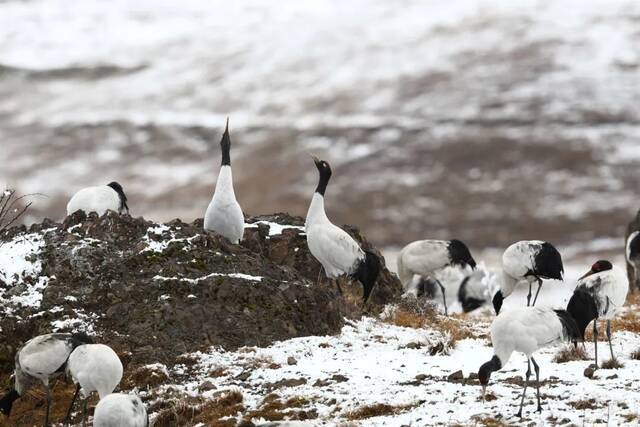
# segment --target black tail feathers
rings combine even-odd
[[[579,328],[577,323],[573,316],[566,310],[554,310],[560,321],[563,327],[563,332],[564,338],[568,341],[576,342],[583,339],[582,333]]]
[[[543,243],[541,248],[535,256],[535,261],[536,267],[534,274],[543,278],[563,280],[564,271],[562,259],[560,254],[552,244],[546,242]]]
[[[485,302],[484,300],[468,296],[467,295],[467,288],[469,280],[471,276],[466,276],[463,280],[458,290],[458,299],[462,307],[464,312],[467,313],[477,309],[481,307]]]
[[[11,412],[12,406],[14,401],[18,399],[20,396],[16,390],[12,388],[12,390],[3,396],[0,400],[0,410],[5,416],[9,417]]]
[[[377,255],[369,251],[365,251],[365,257],[358,267],[357,272],[352,276],[362,283],[364,289],[363,298],[364,302],[367,302],[374,287],[380,271],[381,264]]]

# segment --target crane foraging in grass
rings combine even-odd
[[[597,321],[602,318],[606,320],[606,334],[608,339],[611,356],[611,360],[615,360],[611,340],[611,321],[619,312],[625,302],[629,287],[628,279],[624,272],[606,260],[600,260],[595,262],[587,273],[581,277],[568,304],[567,309],[576,320],[583,340],[587,325],[593,321],[593,332],[595,352],[595,366],[598,367],[597,335]]]
[[[414,275],[430,278],[437,283],[442,292],[445,315],[448,315],[448,311],[445,293],[445,287],[439,280],[434,277],[434,274],[448,266],[458,266],[462,268],[468,266],[475,270],[476,264],[467,246],[459,240],[421,240],[410,243],[403,248],[400,252],[397,259],[398,275],[405,291],[409,290]]]
[[[103,344],[86,344],[79,346],[73,350],[68,359],[66,367],[66,374],[76,385],[76,390],[66,415],[65,422],[70,420],[71,412],[78,394],[81,390],[83,397],[83,408],[82,412],[83,424],[86,424],[88,398],[92,392],[96,391],[101,399],[113,392],[121,380],[123,373],[123,366],[117,354],[109,347]]]
[[[47,399],[46,411],[44,425],[49,426],[49,412],[52,398],[49,386],[50,380],[63,373],[71,353],[78,347],[84,344],[92,343],[92,339],[84,334],[53,333],[34,337],[18,350],[15,358],[14,383],[14,388],[5,395],[0,401],[0,411],[9,418],[14,401],[22,396],[39,382],[45,386]]]
[[[533,240],[531,241],[520,241],[513,244],[506,249],[502,257],[502,283],[499,290],[495,294],[492,301],[496,314],[500,313],[504,299],[510,295],[520,281],[527,281],[529,288],[527,299],[527,306],[535,305],[544,279],[563,280],[564,270],[561,255],[553,245],[547,242]],[[532,286],[534,282],[538,282],[538,288],[531,304]]]
[[[539,377],[540,369],[533,356],[535,352],[541,348],[561,342],[576,341],[581,338],[577,323],[568,311],[562,310],[556,310],[548,308],[522,307],[500,313],[494,320],[491,326],[491,338],[494,351],[494,356],[480,367],[478,375],[482,390],[483,398],[492,372],[499,370],[505,366],[514,351],[524,353],[527,358],[527,368],[523,391],[517,416],[522,418],[522,408],[531,373],[531,364],[533,364],[536,376],[537,406],[538,413],[542,410],[540,396]]]

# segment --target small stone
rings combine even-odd
[[[595,370],[593,367],[589,366],[584,371],[584,376],[591,379],[593,378],[595,371]]]
[[[405,347],[405,348],[410,349],[419,349],[423,346],[419,343],[415,342],[409,342]]]
[[[470,380],[474,380],[478,379],[478,374],[476,372],[472,372],[468,375],[468,379]]]
[[[297,359],[295,357],[291,356],[290,355],[287,359],[287,364],[291,366],[292,365],[297,365]]]
[[[234,378],[234,379],[242,381],[246,381],[251,375],[251,371],[243,371],[235,377]]]
[[[606,379],[617,379],[618,377],[618,375],[617,374],[613,374],[613,375],[606,377]]]
[[[211,381],[207,380],[208,381],[204,381],[199,387],[199,391],[203,392],[216,389],[216,387]]]
[[[331,379],[337,383],[346,382],[348,381],[348,378],[345,376],[338,374],[336,374],[332,376]]]
[[[415,376],[415,380],[420,381],[424,381],[427,377],[427,375],[425,374],[419,374]]]
[[[451,381],[456,381],[464,379],[464,375],[462,371],[463,370],[459,370],[455,372],[454,372],[447,377],[448,380]]]

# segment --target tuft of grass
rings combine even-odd
[[[589,357],[584,348],[580,344],[576,349],[572,344],[566,346],[556,353],[552,361],[555,363],[564,363],[572,361],[578,361],[589,360]]]
[[[578,410],[593,409],[597,409],[598,407],[596,401],[593,397],[592,399],[569,402],[569,404],[573,407]]]
[[[172,402],[164,407],[158,414],[154,422],[154,427],[171,427],[179,425],[190,425],[202,423],[208,426],[223,427],[232,427],[236,425],[236,420],[232,418],[227,418],[238,414],[244,411],[243,400],[242,394],[239,391],[233,390],[218,393],[210,400],[203,403],[195,403],[183,400]]]
[[[298,396],[291,397],[285,401],[278,394],[271,393],[264,398],[259,408],[248,412],[245,417],[249,419],[258,418],[263,418],[269,421],[280,421],[285,419],[292,420],[308,420],[315,419],[319,416],[315,409],[304,410],[303,408],[311,402],[306,397]]]
[[[469,323],[455,314],[448,317],[439,314],[432,304],[425,304],[413,299],[408,299],[400,303],[391,313],[386,321],[397,326],[413,328],[417,329],[422,328],[432,329],[443,333],[446,337],[444,341],[436,343],[430,347],[430,354],[447,354],[449,350],[454,349],[458,341],[468,338],[478,338],[478,336],[473,332]]]
[[[630,413],[622,416],[625,422],[630,423],[639,419],[640,417],[637,413]]]
[[[407,411],[415,407],[417,404],[401,405],[393,405],[378,403],[379,404],[366,405],[347,413],[345,417],[349,420],[361,420],[381,416],[397,415]]]
[[[624,367],[623,363],[614,358],[615,359],[610,359],[606,361],[601,364],[601,368],[606,369],[619,369]]]
[[[474,416],[473,419],[479,424],[486,427],[506,427],[509,425],[500,419],[492,417],[486,416]]]

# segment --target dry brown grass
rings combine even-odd
[[[583,346],[579,344],[578,347],[574,347],[572,344],[566,346],[556,353],[552,361],[555,363],[564,363],[572,361],[578,361],[589,360],[589,357],[585,350]]]
[[[380,404],[366,405],[347,413],[345,416],[348,420],[361,420],[381,416],[397,415],[410,410],[416,406],[416,404],[402,405],[391,405],[379,403]]]
[[[569,402],[569,404],[573,407],[578,410],[593,409],[597,409],[598,407],[596,400],[592,398],[592,399]]]
[[[601,363],[601,368],[604,369],[619,369],[624,367],[623,363],[614,358],[615,359],[610,359],[605,361]]]
[[[295,396],[285,400],[275,393],[271,393],[264,398],[259,408],[245,413],[245,419],[259,418],[263,418],[269,421],[280,421],[284,419],[297,420],[307,420],[316,419],[318,416],[316,409],[302,409],[310,403],[307,398],[300,396]]]
[[[465,314],[453,314],[448,317],[439,314],[432,306],[411,300],[400,302],[386,321],[397,326],[413,328],[417,329],[422,328],[430,329],[442,332],[447,336],[446,342],[440,342],[432,345],[432,354],[442,353],[446,354],[448,350],[454,348],[458,341],[467,338],[479,338],[472,329],[470,324],[465,319]]]
[[[625,422],[630,423],[639,419],[640,417],[637,413],[630,413],[622,416]]]
[[[475,416],[471,418],[478,423],[480,425],[488,427],[505,427],[509,425],[500,419],[495,418],[486,416]]]
[[[242,394],[238,391],[233,390],[217,393],[212,400],[201,403],[182,401],[172,402],[159,412],[154,423],[154,427],[171,427],[179,425],[190,425],[199,423],[203,423],[208,426],[223,427],[233,427],[237,422],[233,419],[221,419],[239,414],[244,410]]]
[[[121,389],[132,389],[136,387],[140,389],[144,389],[153,388],[168,382],[169,378],[163,370],[152,367],[144,366],[140,366],[134,369],[129,369],[127,375],[125,375],[121,383]]]
[[[15,402],[12,410],[11,417],[7,418],[0,414],[0,427],[31,426],[38,425],[42,425],[45,416],[46,402],[46,392],[40,385],[27,393]],[[51,423],[62,422],[75,391],[75,386],[67,384],[60,380],[52,383],[52,400],[50,412],[50,419]],[[88,414],[91,415],[94,407],[97,402],[97,398],[93,395],[90,401]],[[79,422],[79,417],[74,417],[73,420]],[[76,406],[76,410],[81,406]]]

